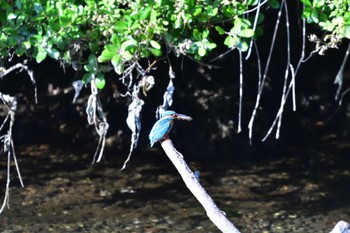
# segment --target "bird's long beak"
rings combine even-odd
[[[193,120],[191,117],[183,114],[179,114],[177,113],[174,117],[175,119],[180,120],[190,121]]]

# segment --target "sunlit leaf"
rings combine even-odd
[[[123,21],[118,21],[116,24],[116,30],[120,32],[126,31],[128,28],[127,23]]]
[[[231,36],[227,36],[224,42],[224,43],[227,47],[232,48],[235,46],[235,39]]]
[[[104,75],[102,73],[98,73],[96,76],[96,81],[95,79],[96,86],[98,89],[102,89],[104,88],[106,83]]]
[[[123,60],[128,61],[132,60],[134,56],[128,51],[124,51],[120,54],[123,59]]]
[[[8,20],[12,20],[17,18],[17,15],[13,13],[9,13],[7,17]]]
[[[241,33],[240,31],[238,35],[245,38],[249,38],[254,36],[254,30],[250,29],[245,29],[241,31]]]
[[[102,54],[98,57],[98,61],[102,63],[102,62],[106,62],[110,61],[115,54],[114,52],[110,52],[110,51],[106,49],[104,50],[103,50]]]
[[[150,24],[155,25],[157,22],[157,11],[153,9],[152,10],[150,16]]]
[[[37,63],[41,63],[47,56],[47,51],[42,49],[39,49],[35,59],[36,59]]]
[[[150,43],[152,47],[159,50],[160,48],[161,50],[161,46],[157,41],[151,40]]]
[[[217,47],[216,43],[206,43],[206,47],[210,49],[213,49]]]
[[[199,56],[204,57],[206,54],[206,50],[204,48],[200,47],[198,50],[198,52]]]
[[[313,2],[313,6],[317,8],[323,7],[325,4],[325,0],[314,0]]]
[[[152,10],[152,9],[151,7],[147,7],[144,9],[139,11],[139,18],[140,20],[144,20],[148,18]]]
[[[121,43],[120,38],[117,34],[113,34],[111,38],[111,40],[112,44],[116,46],[118,49],[120,47]]]
[[[115,67],[120,65],[121,63],[121,58],[119,54],[115,54],[112,59],[111,61],[113,66]]]
[[[127,40],[121,44],[121,49],[124,50],[128,50],[136,47],[138,43],[136,43],[138,42],[134,39],[131,38]]]
[[[301,0],[302,3],[307,6],[311,6],[311,4],[310,0]]]

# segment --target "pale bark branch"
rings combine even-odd
[[[229,233],[239,233],[240,231],[229,221],[224,212],[219,209],[213,200],[199,182],[197,178],[185,162],[181,153],[177,151],[172,142],[169,138],[168,138],[160,142],[162,147],[165,152],[180,174],[187,187],[197,199],[201,204],[204,208],[209,218],[222,232]]]
[[[24,69],[27,73],[29,76],[32,83],[34,87],[34,95],[35,101],[37,104],[37,93],[36,80],[35,82],[33,71],[28,68],[29,67],[25,65],[20,63],[18,63],[7,69],[5,69],[2,67],[0,67],[0,79],[1,79],[13,71],[17,69]]]

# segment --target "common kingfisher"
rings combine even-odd
[[[153,147],[154,143],[161,140],[165,138],[171,130],[173,126],[174,122],[173,119],[190,121],[193,119],[192,118],[188,116],[183,114],[179,114],[174,111],[166,111],[162,114],[161,119],[160,119],[156,122],[152,128],[150,133],[149,136],[151,147]]]

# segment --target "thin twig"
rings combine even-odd
[[[348,59],[348,57],[350,53],[350,42],[349,44],[345,54],[340,68],[335,79],[334,84],[338,84],[338,88],[335,96],[335,100],[338,100],[340,94],[342,89],[343,83],[343,75],[346,63]]]
[[[250,130],[253,128],[254,122],[256,115],[257,110],[260,105],[260,101],[262,94],[264,86],[264,84],[266,80],[269,67],[272,55],[275,45],[277,33],[279,26],[281,16],[282,8],[282,4],[279,10],[274,31],[270,48],[268,57],[266,63],[264,72],[260,85],[258,89],[257,98],[256,96],[256,101],[250,120],[248,126]],[[252,140],[251,137],[251,132],[250,135],[250,141]]]
[[[256,10],[260,10],[258,9],[263,5],[269,1],[267,0],[263,1],[261,4],[259,0],[258,6],[255,7],[251,9],[244,12],[243,13],[243,14],[247,14]]]
[[[254,40],[254,45],[257,59],[258,67],[258,88],[257,88],[259,91],[262,81],[261,62],[261,61],[258,48],[256,43]],[[257,110],[257,106],[255,106],[253,110],[251,119],[250,120],[248,125],[249,133],[249,139],[251,146],[252,144],[252,140],[253,124],[254,120]],[[258,103],[257,101],[256,104]]]
[[[238,127],[237,132],[240,133],[241,131],[241,123],[242,113],[243,95],[243,61],[242,54],[241,50],[238,50],[239,54],[240,71],[239,80],[239,106],[238,123]]]
[[[255,16],[253,27],[253,31],[255,32],[257,24],[259,14],[260,10],[260,5],[261,7],[260,1],[262,0],[258,0],[258,4]],[[248,60],[251,54],[251,51],[253,44],[254,37],[253,36],[250,40],[250,43],[248,51],[246,56],[245,59]]]
[[[283,90],[281,100],[281,105],[280,105],[283,112],[285,100],[286,96],[287,86],[289,74],[289,70],[291,65],[290,52],[290,40],[289,21],[287,3],[284,1],[286,0],[282,0],[281,5],[285,6],[284,7],[285,13],[286,26],[287,46],[287,63],[285,71],[285,75],[284,79]],[[282,113],[279,117],[277,126],[275,138],[278,139],[280,134],[280,130],[282,119]]]
[[[6,206],[9,208],[9,196],[10,180],[10,161],[11,163],[10,158],[10,149],[7,154],[8,154],[7,159],[7,179],[6,184],[5,195],[2,206],[1,207],[0,212],[1,214]]]

